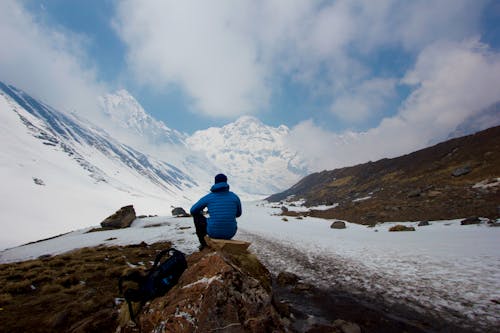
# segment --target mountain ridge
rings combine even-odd
[[[408,221],[450,219],[466,216],[480,216],[494,218],[500,215],[498,204],[500,200],[500,125],[474,134],[449,140],[421,150],[395,158],[380,160],[332,170],[315,173],[303,178],[287,190],[273,195],[266,199],[272,202],[304,200],[306,206],[339,204],[334,208],[323,211],[313,211],[309,213],[313,216],[342,219],[365,224],[389,221]]]

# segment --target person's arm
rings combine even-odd
[[[196,215],[201,214],[201,213],[206,206],[207,208],[207,203],[206,196],[203,197],[191,207],[190,211],[191,215]]]
[[[238,196],[236,196],[237,202],[237,208],[236,217],[240,217],[242,214],[242,209],[241,202]]]

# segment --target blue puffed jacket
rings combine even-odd
[[[207,233],[211,238],[230,239],[236,234],[237,226],[236,217],[241,216],[242,212],[241,202],[238,196],[229,190],[229,185],[225,182],[221,182],[213,185],[210,190],[211,192],[203,197],[191,207],[190,211],[191,215],[196,215],[201,213],[205,207],[208,207],[208,212],[210,216],[207,220]]]

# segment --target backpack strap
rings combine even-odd
[[[158,253],[156,257],[153,266],[148,270],[150,271],[154,271],[159,263],[161,259],[164,255],[168,253],[172,250],[176,250],[172,248],[168,248],[168,249],[163,250],[159,253]]]

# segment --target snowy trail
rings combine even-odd
[[[255,202],[244,204],[244,215],[238,219],[238,231],[236,238],[253,242],[250,248],[274,274],[284,271],[290,271],[300,276],[306,282],[326,290],[337,290],[384,307],[397,308],[409,307],[424,317],[448,322],[471,331],[500,331],[500,228],[489,227],[485,224],[461,226],[460,220],[440,221],[431,221],[429,226],[417,228],[416,223],[405,223],[416,227],[416,232],[387,232],[394,223],[384,223],[373,228],[346,222],[346,229],[338,230],[330,228],[331,221],[308,217],[300,219],[290,218],[286,221],[278,213],[282,210],[267,203]],[[138,244],[143,241],[149,243],[170,240],[177,249],[189,254],[197,251],[198,243],[191,218],[174,218],[169,215],[135,220],[131,228],[90,233],[86,233],[90,228],[75,231],[52,239],[0,251],[0,263],[33,259],[45,254],[58,254],[86,246]]]
[[[300,275],[303,281],[324,289],[342,291],[364,300],[371,300],[379,304],[397,308],[400,303],[427,318],[434,318],[439,321],[444,320],[465,329],[485,331],[500,327],[500,315],[498,311],[498,305],[490,301],[499,295],[495,289],[499,282],[498,266],[485,274],[491,277],[488,282],[492,288],[484,288],[480,285],[485,282],[471,280],[478,272],[463,272],[463,267],[459,262],[453,263],[438,261],[431,262],[427,257],[425,261],[411,260],[406,262],[400,260],[399,265],[406,265],[407,275],[402,275],[398,272],[392,274],[384,268],[375,269],[351,258],[346,258],[331,252],[322,253],[306,251],[295,244],[278,239],[246,231],[240,229],[238,237],[252,242],[251,249],[274,275],[284,270]],[[470,297],[484,300],[476,303],[471,302]],[[445,272],[455,272],[456,276],[447,276]],[[491,294],[492,290],[498,294]]]

